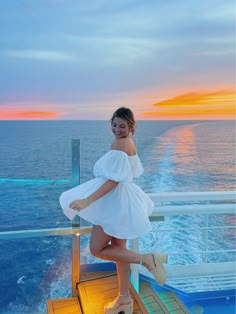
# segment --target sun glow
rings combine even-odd
[[[0,120],[41,120],[56,119],[60,116],[63,114],[60,112],[45,111],[27,110],[0,110]]]
[[[202,120],[235,120],[235,91],[220,91],[212,93],[191,93],[179,95],[173,98],[169,99],[153,104],[154,110],[152,111],[142,113],[144,119],[165,119]]]

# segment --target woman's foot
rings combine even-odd
[[[163,253],[156,253],[152,254],[145,254],[143,258],[142,263],[153,275],[155,278],[155,279],[159,285],[164,285],[166,280],[166,273],[165,269],[162,264],[163,263],[167,263],[168,259],[168,255]]]
[[[132,314],[133,312],[133,301],[129,295],[128,294],[126,295],[120,295],[113,301],[104,306],[104,313],[107,314],[117,314],[121,312],[123,312],[126,314]]]

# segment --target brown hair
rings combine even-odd
[[[120,107],[114,112],[110,121],[113,123],[113,120],[117,117],[122,119],[126,121],[131,132],[132,132],[133,135],[135,131],[135,121],[133,111],[132,113],[131,109],[124,107]]]

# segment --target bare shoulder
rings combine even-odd
[[[124,138],[116,139],[114,140],[111,146],[111,149],[124,151],[126,153],[129,155],[133,155],[136,154],[136,148],[134,143],[132,139],[132,138],[128,137],[130,138],[126,137],[128,138]]]

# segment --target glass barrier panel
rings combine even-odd
[[[23,239],[0,240],[1,261],[0,310],[0,314],[30,313],[46,313],[46,300],[51,299],[71,296],[71,236],[61,237],[52,237],[29,238]]]

